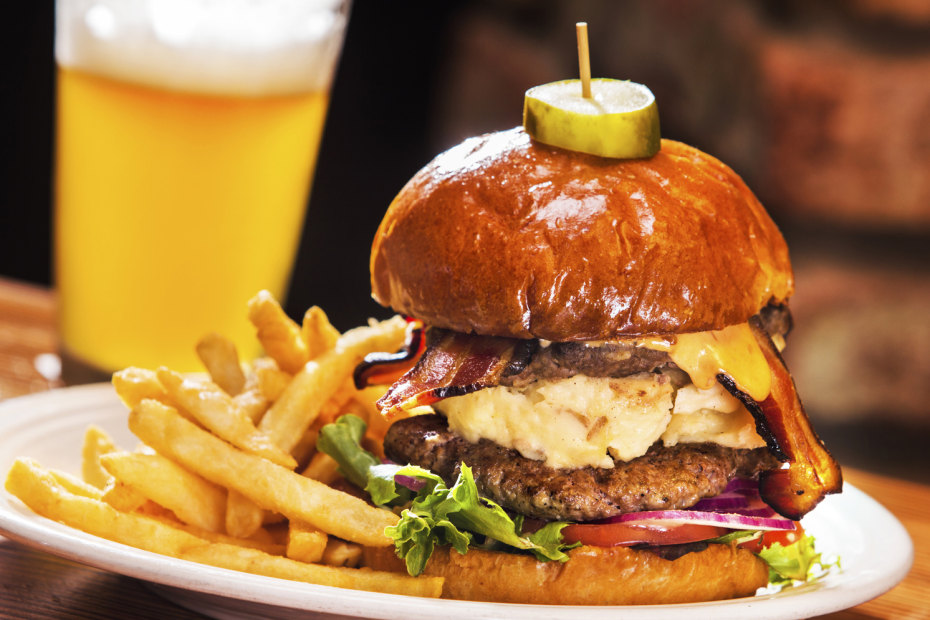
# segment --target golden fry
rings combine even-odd
[[[226,505],[226,490],[190,472],[168,459],[157,454],[144,454],[121,452],[101,456],[101,462],[105,469],[119,481],[127,485],[145,497],[172,511],[181,521],[212,532],[224,532]]]
[[[292,450],[292,455],[298,463],[298,468],[306,465],[310,460],[316,449],[316,444],[319,433],[319,428],[314,424],[308,430]]]
[[[324,311],[316,305],[307,310],[303,318],[301,329],[301,333],[308,350],[308,359],[314,359],[325,352],[334,348],[341,333],[332,325]]]
[[[263,529],[259,530],[251,538],[238,538],[221,533],[204,530],[196,526],[179,521],[171,512],[165,514],[145,514],[145,516],[161,521],[173,528],[178,529],[210,542],[221,543],[257,549],[269,554],[283,556],[286,550],[286,545],[274,541],[268,531]]]
[[[100,499],[118,510],[126,512],[131,512],[142,509],[148,501],[146,497],[128,485],[118,480],[112,480],[103,493]]]
[[[318,563],[322,559],[327,546],[327,542],[329,538],[327,534],[312,526],[298,521],[290,521],[288,529],[288,537],[286,551],[286,556],[295,560],[311,563]]]
[[[180,374],[162,367],[157,373],[159,380],[168,392],[171,398],[205,427],[221,438],[249,453],[265,458],[279,465],[289,468],[296,468],[296,461],[286,451],[281,449],[264,433],[259,431],[251,421],[236,405],[232,398],[212,382],[205,381],[201,382],[185,378]]]
[[[225,526],[226,533],[237,538],[249,538],[262,527],[265,511],[248,498],[235,490],[229,489],[226,501]]]
[[[302,475],[327,485],[333,482],[339,475],[337,471],[339,466],[337,462],[328,455],[322,452],[318,452],[314,454],[309,463],[302,473]]]
[[[268,291],[262,290],[248,302],[248,318],[256,328],[258,338],[267,354],[275,360],[281,369],[291,373],[298,372],[310,358],[306,345],[301,334],[301,328],[287,316],[276,299]]]
[[[58,483],[69,492],[73,494],[94,499],[102,499],[104,492],[100,489],[66,472],[55,470],[48,470]]]
[[[249,419],[255,424],[259,422],[271,404],[268,398],[265,397],[258,386],[244,390],[233,397],[233,402],[244,414]]]
[[[273,359],[265,357],[257,359],[252,365],[252,371],[255,376],[258,389],[267,400],[272,402],[278,399],[294,376],[280,369],[277,364]]]
[[[368,570],[344,569],[304,563],[268,554],[256,549],[218,542],[211,542],[172,526],[164,521],[136,514],[120,512],[103,502],[71,494],[56,482],[53,476],[28,459],[17,459],[9,471],[5,488],[38,514],[100,537],[156,553],[250,573],[325,585],[407,595],[436,597],[441,594],[442,578],[414,577]]]
[[[374,437],[383,438],[391,423],[381,415],[376,403],[386,392],[388,386],[370,386],[356,392],[354,396],[354,401],[360,408],[364,410],[365,415],[359,415],[368,422],[367,430],[368,434]]]
[[[213,382],[230,395],[235,396],[243,390],[246,382],[246,378],[239,361],[239,357],[234,343],[228,339],[216,333],[210,333],[203,337],[196,345],[196,352],[207,370]]]
[[[146,400],[128,416],[130,429],[143,441],[161,454],[215,483],[242,493],[264,509],[276,511],[291,519],[303,521],[338,537],[369,546],[389,546],[393,541],[384,535],[385,527],[396,524],[398,517],[389,511],[373,507],[362,500],[336,490],[254,455],[240,451],[184,419],[174,409],[156,401]]]
[[[120,450],[109,435],[102,429],[92,424],[86,429],[82,450],[82,477],[85,482],[101,490],[106,488],[112,481],[112,477],[101,465],[99,460],[101,455]]]
[[[362,548],[360,545],[332,538],[330,538],[323,553],[322,563],[329,566],[339,566],[353,568],[359,565],[362,554]]]
[[[114,373],[111,380],[117,394],[126,406],[131,409],[145,398],[160,400],[167,403],[169,399],[165,389],[158,380],[155,371],[136,367],[130,367]]]
[[[324,405],[350,377],[355,367],[367,353],[374,351],[395,350],[404,342],[406,322],[397,316],[392,319],[369,326],[356,328],[348,331],[340,337],[335,347],[305,365],[294,377],[281,396],[267,411],[259,426],[279,447],[288,452],[292,450],[319,414]]]
[[[190,549],[181,556],[185,559],[236,570],[296,581],[301,581],[330,586],[385,593],[436,598],[441,595],[444,577],[412,577],[400,574],[365,569],[343,568],[306,563],[262,553],[256,550],[227,545],[212,544]]]

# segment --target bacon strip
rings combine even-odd
[[[731,378],[724,374],[717,375],[718,380],[729,392],[742,401],[755,418],[758,432],[766,442],[772,454],[781,461],[787,463],[787,467],[766,472],[760,475],[760,494],[763,500],[782,515],[793,520],[798,520],[817,505],[825,495],[840,492],[842,488],[842,474],[840,468],[813,429],[797,394],[794,383],[781,356],[756,316],[749,321],[752,331],[772,371],[772,388],[764,401],[756,401],[739,389]]]
[[[426,346],[425,331],[421,321],[408,319],[405,342],[404,346],[396,353],[376,352],[366,355],[363,360],[355,369],[353,376],[355,387],[360,390],[373,385],[390,385],[411,369],[422,354]]]
[[[472,335],[432,328],[429,335],[430,342],[417,364],[389,389],[377,404],[384,416],[392,420],[404,410],[419,406],[432,404],[442,399],[465,394],[499,384],[501,378],[522,370],[538,345],[536,341]]]

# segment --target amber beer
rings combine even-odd
[[[176,9],[200,3],[166,3],[175,7],[174,24],[155,24],[146,32],[118,31],[129,10],[160,2],[100,1],[97,15],[82,6],[83,18],[70,0],[59,0],[57,33],[58,91],[56,166],[56,284],[59,295],[62,350],[66,358],[108,372],[127,365],[195,369],[194,343],[211,330],[233,338],[245,357],[254,353],[254,331],[246,318],[246,301],[263,287],[283,299],[301,233],[306,202],[327,107],[329,85],[342,34],[346,9],[338,3],[299,2],[280,0],[263,4],[304,8],[307,20],[320,19],[314,12],[326,10],[331,17],[301,29],[284,20],[276,31],[273,14],[265,25],[254,12],[243,17],[250,26],[231,33],[218,32],[213,25],[234,23],[235,14],[204,19],[219,3],[206,3],[192,26]],[[259,44],[242,35],[256,29],[263,38]],[[230,0],[227,11],[236,11],[237,2]],[[172,35],[171,27],[188,38]]]

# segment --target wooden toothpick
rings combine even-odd
[[[584,98],[591,98],[591,76],[589,52],[587,26],[587,22],[578,22],[576,25],[576,34],[577,38],[580,76],[582,87],[582,94]]]

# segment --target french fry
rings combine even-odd
[[[197,547],[187,550],[182,557],[189,560],[236,570],[296,581],[302,581],[330,586],[386,593],[436,598],[441,595],[444,577],[412,577],[395,573],[351,568],[343,568],[306,563],[262,553],[256,550],[229,545],[214,544]]]
[[[250,538],[238,538],[221,533],[204,530],[196,526],[179,521],[172,512],[166,514],[151,514],[145,513],[145,516],[161,521],[170,527],[184,531],[207,541],[257,549],[269,554],[281,556],[285,555],[286,545],[272,540],[271,535],[264,529],[258,531]]]
[[[252,368],[258,388],[261,393],[268,401],[272,402],[278,399],[293,378],[293,375],[280,369],[275,361],[272,358],[264,357],[256,360],[252,363]]]
[[[264,510],[258,506],[250,499],[235,490],[229,489],[226,500],[225,523],[225,532],[231,536],[242,538],[248,538],[255,534],[262,526],[264,518]]]
[[[303,319],[301,329],[301,334],[308,351],[308,359],[314,359],[334,347],[340,337],[340,333],[330,322],[324,311],[317,306],[313,306],[306,311]]]
[[[66,472],[55,470],[48,470],[58,483],[69,492],[73,494],[94,499],[101,499],[103,496],[103,491],[96,487]]]
[[[318,437],[320,428],[315,422],[301,438],[292,450],[292,455],[298,463],[298,468],[307,465],[316,450],[316,444]]]
[[[28,459],[17,459],[8,473],[5,488],[38,514],[100,537],[152,552],[230,569],[286,579],[332,586],[398,594],[436,597],[441,595],[442,578],[422,577],[414,578],[402,575],[377,571],[339,568],[304,563],[268,554],[256,549],[218,542],[210,542],[158,519],[118,511],[106,503],[70,493],[57,483],[53,476]]]
[[[196,352],[207,370],[212,380],[216,384],[228,394],[234,396],[242,391],[246,383],[246,378],[239,361],[239,357],[234,343],[228,339],[216,333],[210,333],[203,337],[196,345]]]
[[[254,532],[247,540],[249,540],[264,544],[275,544],[283,548],[287,544],[283,540],[284,537],[272,532],[270,529],[263,526]],[[284,554],[283,549],[281,554]]]
[[[172,511],[182,522],[194,525],[207,531],[224,532],[227,495],[226,490],[181,467],[164,456],[122,452],[108,454],[101,457],[101,464],[115,479],[127,485],[143,496]]]
[[[345,410],[346,406],[350,404],[356,392],[353,380],[349,376],[332,396],[330,399],[323,404],[318,415],[317,421],[321,421],[325,424],[332,422],[340,416]]]
[[[100,499],[118,510],[125,512],[132,512],[141,509],[146,503],[148,499],[130,486],[117,480],[112,480],[103,493]]]
[[[381,441],[392,423],[381,415],[376,403],[386,392],[386,386],[371,386],[358,391],[354,397],[354,402],[367,414],[359,416],[367,421],[367,427],[366,434],[371,437]]]
[[[296,462],[291,455],[277,445],[264,433],[259,431],[251,421],[236,405],[230,396],[213,383],[208,381],[200,382],[185,377],[167,368],[160,368],[157,373],[160,383],[164,386],[170,397],[208,429],[221,438],[249,453],[265,458],[279,465],[292,469],[296,467]]]
[[[299,521],[290,521],[288,529],[288,537],[286,551],[286,557],[303,562],[314,563],[320,562],[327,547],[328,535],[315,527]]]
[[[393,541],[383,534],[385,527],[396,524],[398,517],[389,511],[373,507],[362,500],[300,475],[255,455],[240,451],[181,417],[175,409],[153,400],[145,400],[129,414],[129,427],[142,441],[175,462],[215,483],[242,493],[264,509],[279,512],[290,519],[304,521],[326,532],[347,540],[369,546],[389,546]]]
[[[233,402],[255,425],[259,422],[271,404],[268,398],[265,397],[258,386],[244,390],[233,397]]]
[[[276,299],[268,291],[262,290],[248,302],[248,317],[256,329],[258,338],[267,354],[275,360],[281,369],[291,373],[298,372],[310,358],[307,346],[302,336],[300,327],[287,316]]]
[[[369,326],[356,328],[348,331],[340,337],[335,347],[303,366],[278,399],[268,410],[259,425],[259,429],[265,432],[275,444],[287,452],[291,452],[325,405],[351,375],[358,362],[368,353],[374,351],[395,350],[404,342],[406,322],[398,315],[392,319]]]
[[[358,566],[362,555],[362,546],[333,538],[330,538],[323,553],[322,563],[329,566],[340,566],[352,568]]]
[[[134,408],[143,398],[155,399],[167,403],[169,399],[167,394],[158,379],[155,371],[136,367],[129,367],[113,374],[111,381],[119,397],[128,408]]]
[[[101,465],[99,460],[101,455],[120,450],[104,430],[97,426],[91,424],[85,432],[82,450],[82,477],[85,482],[101,490],[105,489],[112,481],[112,477]]]
[[[302,473],[302,475],[327,485],[333,482],[339,475],[337,471],[339,466],[337,462],[328,455],[322,452],[318,452],[314,454],[309,463]]]

